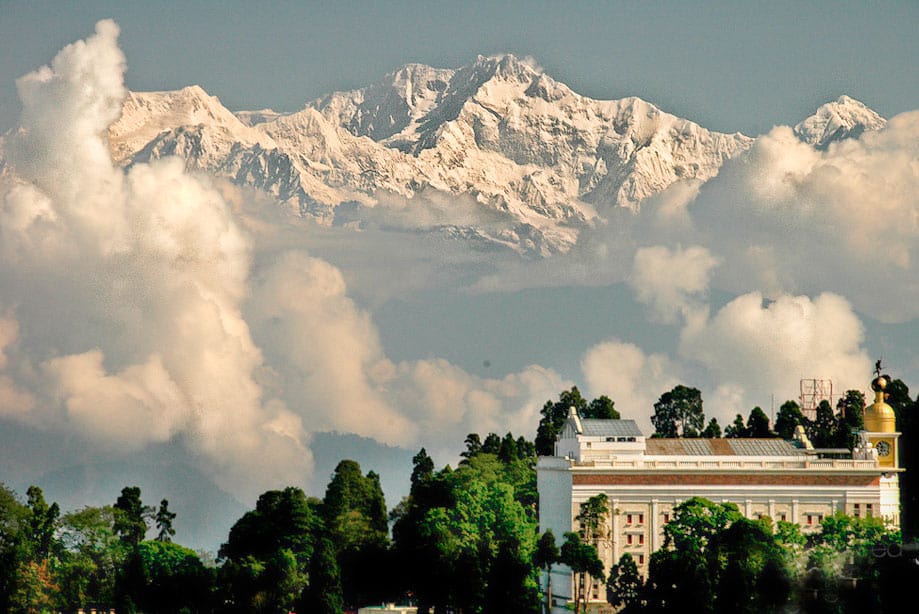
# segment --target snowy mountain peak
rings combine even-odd
[[[824,104],[814,114],[795,126],[794,131],[800,140],[811,145],[820,150],[825,150],[831,143],[851,138],[857,138],[865,131],[878,130],[886,126],[886,120],[878,114],[859,101],[843,94],[835,101]]]
[[[419,121],[434,107],[455,72],[449,69],[439,69],[420,64],[408,64],[385,76],[378,82],[366,88],[345,92],[336,92],[309,103],[306,107],[317,109],[332,123],[340,125],[356,136],[367,136],[376,141],[383,141],[405,130]]]
[[[119,162],[128,158],[143,148],[160,134],[183,127],[201,125],[222,134],[221,140],[241,143],[247,146],[258,144],[264,147],[275,147],[273,141],[264,134],[247,126],[221,104],[217,97],[208,95],[200,86],[192,85],[175,91],[155,92],[130,92],[124,102],[121,116],[109,129],[109,139],[114,159]]]
[[[496,78],[506,80],[516,80],[527,83],[544,71],[530,58],[518,58],[512,54],[497,54],[499,55],[485,56],[479,55],[470,68],[475,72],[481,73],[488,78]]]
[[[111,129],[110,140],[115,158],[124,164],[172,155],[183,157],[189,166],[268,193],[297,211],[325,223],[340,223],[348,216],[360,220],[362,208],[375,206],[384,193],[411,199],[422,193],[464,196],[481,206],[485,218],[505,220],[477,228],[468,217],[444,223],[438,230],[542,256],[568,250],[582,230],[619,207],[637,211],[643,200],[682,180],[707,180],[717,173],[724,161],[749,148],[752,140],[740,134],[720,134],[670,114],[641,99],[596,100],[580,95],[545,73],[534,61],[507,54],[479,57],[456,70],[409,63],[363,89],[329,94],[288,115],[265,110],[233,114],[195,85],[175,92],[132,93],[125,102],[123,116]]]

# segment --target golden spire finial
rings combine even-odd
[[[890,384],[891,380],[889,375],[881,374],[882,366],[882,360],[878,359],[875,366],[876,376],[871,383],[871,388],[875,393],[875,402],[864,410],[864,424],[865,430],[875,432],[892,432],[896,431],[895,420],[895,414],[893,410],[886,402],[887,395],[886,390]]]

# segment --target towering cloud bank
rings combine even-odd
[[[125,62],[117,44],[118,27],[111,21],[102,21],[93,36],[64,48],[49,65],[21,78],[17,83],[24,106],[21,127],[6,148],[14,172],[4,184],[0,214],[0,284],[5,318],[2,414],[42,428],[76,431],[106,450],[129,450],[181,436],[196,450],[224,486],[233,487],[254,471],[253,481],[293,480],[311,465],[298,419],[278,400],[266,398],[256,376],[265,363],[241,314],[253,248],[217,191],[204,178],[187,176],[178,159],[136,166],[127,172],[113,165],[103,134],[120,113],[125,91],[122,80]]]
[[[886,321],[905,321],[919,317],[919,279],[914,273],[919,247],[919,110],[894,117],[883,128],[865,131],[859,138],[831,142],[822,150],[800,140],[789,127],[778,127],[757,140],[748,154],[726,164],[719,176],[702,187],[697,198],[688,207],[689,214],[701,234],[697,239],[726,261],[718,280],[731,289],[743,291],[762,289],[771,295],[804,291],[813,295],[829,289],[844,295],[862,311]]]
[[[258,248],[210,178],[188,174],[177,157],[133,165],[127,171],[113,164],[104,135],[123,109],[125,60],[117,45],[118,27],[103,20],[92,37],[64,48],[49,65],[21,78],[18,84],[24,107],[20,129],[4,146],[10,165],[0,183],[0,418],[42,429],[77,434],[106,454],[126,453],[153,444],[179,440],[220,485],[243,497],[285,483],[303,483],[311,467],[309,433],[324,429],[355,433],[387,443],[414,447],[423,436],[425,445],[451,450],[470,431],[532,430],[540,404],[566,384],[553,372],[536,366],[498,380],[479,379],[440,359],[393,364],[384,354],[371,318],[350,299],[340,270],[295,248],[274,256],[258,269],[253,264]]]
[[[736,413],[745,413],[756,404],[763,404],[774,393],[780,401],[795,397],[798,378],[830,378],[842,389],[861,387],[872,362],[863,348],[864,332],[862,324],[847,300],[836,294],[824,293],[814,298],[781,294],[769,301],[758,291],[737,297],[712,315],[703,300],[716,260],[707,249],[699,246],[674,250],[657,246],[637,250],[631,282],[638,298],[670,323],[680,325],[678,352],[685,367],[701,367],[711,375],[714,396],[708,406],[711,413],[722,419],[730,418]],[[588,365],[592,362],[601,345],[588,353]],[[640,355],[641,361],[631,357],[625,364],[634,364],[649,360]],[[634,348],[625,355],[636,354]]]

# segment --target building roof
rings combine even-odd
[[[638,427],[634,420],[594,419],[581,419],[582,430],[582,434],[586,436],[620,436],[643,437],[644,435]]]
[[[646,440],[645,454],[652,456],[665,456],[678,455],[701,456],[800,456],[803,452],[785,440],[777,438],[718,438],[712,439],[690,438],[655,438]]]

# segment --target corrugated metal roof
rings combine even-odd
[[[802,452],[787,441],[777,438],[761,439],[733,438],[729,439],[669,438],[647,439],[645,454],[655,456],[682,455],[703,456],[799,456]]]
[[[644,435],[638,427],[634,420],[591,419],[581,419],[582,434],[586,436],[627,436],[640,437]]]

